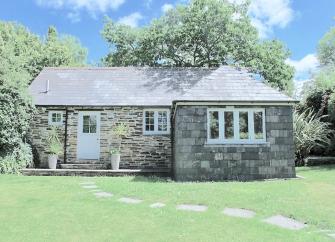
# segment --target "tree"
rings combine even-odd
[[[0,172],[16,173],[23,167],[30,163],[32,158],[31,148],[27,143],[27,134],[29,127],[30,121],[34,112],[34,108],[28,93],[27,88],[33,78],[46,66],[76,66],[85,64],[87,52],[74,37],[68,36],[58,37],[56,29],[52,27],[49,28],[47,37],[45,41],[29,31],[23,26],[17,23],[5,22],[0,22]]]
[[[290,91],[292,86],[293,68],[287,65],[285,61],[289,54],[286,48],[278,41],[260,41],[256,30],[251,24],[248,15],[248,3],[236,5],[224,0],[193,0],[187,5],[179,5],[174,9],[169,10],[165,15],[152,21],[150,25],[140,28],[132,28],[121,24],[115,23],[110,19],[106,19],[102,34],[111,47],[111,51],[102,61],[108,66],[132,65],[137,66],[147,65],[151,66],[208,67],[218,66],[222,64],[234,64],[244,66],[259,74],[272,85],[282,90]]]
[[[322,65],[331,65],[335,66],[335,27],[332,27],[323,37],[319,42],[318,49],[318,56],[319,60]]]

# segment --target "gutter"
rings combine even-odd
[[[68,125],[68,107],[66,107],[65,110],[65,125],[64,140],[64,165],[67,161],[67,141]]]

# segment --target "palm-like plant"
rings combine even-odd
[[[296,110],[293,117],[294,135],[294,140],[296,148],[296,152],[297,164],[299,165],[303,164],[304,159],[310,152],[313,148],[320,147],[325,147],[329,145],[331,140],[331,136],[333,135],[333,131],[330,128],[330,123],[321,120],[326,116],[321,116],[319,117],[310,110],[306,110],[300,114]]]

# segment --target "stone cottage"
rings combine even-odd
[[[138,67],[94,68],[89,67],[77,68],[45,68],[31,84],[30,91],[38,111],[31,124],[31,141],[36,151],[36,157],[43,167],[47,159],[45,135],[52,125],[59,127],[59,135],[64,145],[64,151],[59,160],[62,168],[81,168],[90,164],[92,169],[103,169],[110,161],[110,149],[118,143],[111,131],[114,125],[125,122],[130,128],[130,134],[121,140],[121,169],[168,169],[176,180],[184,181],[195,180],[247,180],[282,177],[295,177],[292,112],[292,106],[295,100],[266,85],[244,69],[227,66],[216,68],[160,68]]]

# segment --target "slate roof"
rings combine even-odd
[[[177,100],[190,101],[221,101],[252,102],[295,102],[295,100],[266,85],[261,81],[257,80],[249,73],[244,69],[227,66],[222,66],[217,68],[161,68],[139,67],[121,67],[101,68],[89,67],[77,68],[44,68],[32,83],[30,89],[35,105],[57,105],[100,106],[109,105],[122,106],[171,106],[172,102]],[[45,93],[47,80],[49,80],[49,91]]]

